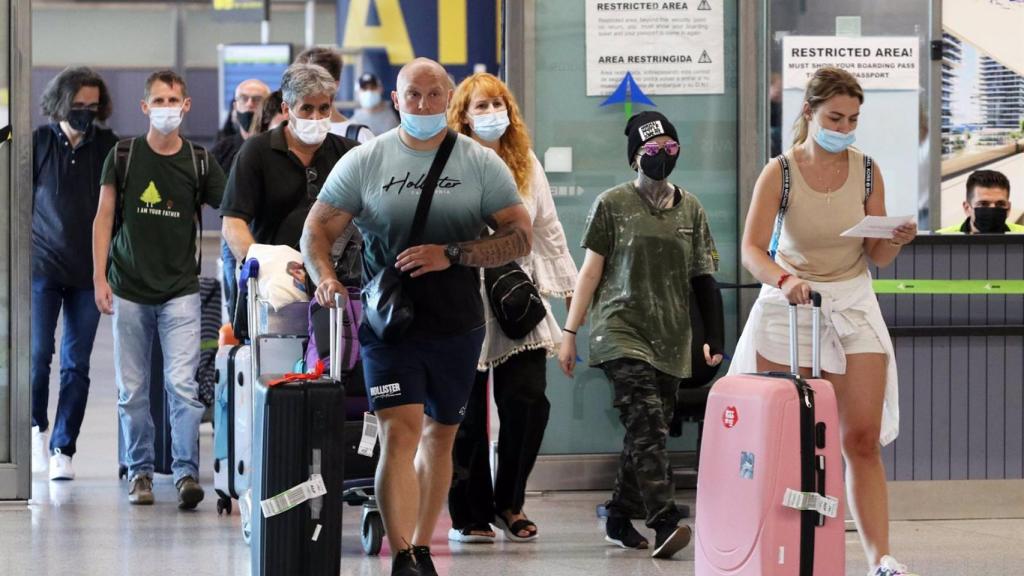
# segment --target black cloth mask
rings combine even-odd
[[[997,207],[976,207],[973,209],[974,215],[974,227],[981,233],[1005,233],[1006,229],[1006,219],[1008,215],[1008,209]]]
[[[68,123],[72,129],[80,133],[86,132],[90,126],[91,126],[97,115],[96,111],[85,109],[74,109],[69,111],[67,118]]]
[[[641,170],[647,177],[658,181],[665,180],[673,171],[679,155],[671,156],[663,149],[653,156],[649,156],[645,154],[641,156],[640,165]]]
[[[245,112],[236,112],[236,118],[239,125],[242,130],[249,132],[254,118],[254,111],[247,111]]]

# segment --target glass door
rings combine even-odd
[[[30,436],[29,333],[29,279],[30,229],[32,198],[31,177],[31,133],[29,124],[30,20],[30,0],[0,0],[0,29],[8,32],[0,47],[0,172],[0,212],[6,220],[0,234],[0,501],[29,500],[31,487]]]
[[[508,78],[521,100],[530,126],[535,152],[545,166],[557,208],[576,265],[581,265],[585,254],[579,244],[589,210],[599,193],[636,177],[626,162],[625,112],[623,104],[600,106],[607,96],[587,96],[587,2],[566,2],[562,0],[536,0],[526,3],[526,15],[522,18],[523,34],[509,28]],[[670,180],[697,196],[707,213],[721,259],[720,282],[738,282],[738,127],[739,101],[738,82],[740,1],[720,0],[716,2],[690,2],[687,18],[700,15],[706,6],[722,12],[724,87],[720,93],[649,96],[656,106],[633,104],[633,112],[655,109],[671,119],[679,134],[682,154]],[[548,365],[548,397],[552,406],[540,460],[531,481],[531,489],[596,488],[611,485],[624,432],[612,403],[612,388],[600,369],[587,367],[587,326],[582,326],[578,335],[580,362],[573,380],[563,375],[553,359]],[[737,308],[735,289],[724,291],[728,350],[732,349],[736,338]],[[675,451],[694,451],[696,444],[696,426],[690,426],[669,445]],[[566,311],[563,301],[551,302],[558,321],[563,323]],[[522,39],[523,70],[515,66],[517,37]],[[641,91],[650,91],[634,70]],[[676,26],[679,15],[668,16]],[[511,27],[517,16],[509,15]]]

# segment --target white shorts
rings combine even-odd
[[[789,306],[776,302],[762,302],[762,314],[755,338],[757,352],[768,361],[786,366],[790,365],[789,340]],[[856,310],[849,310],[846,315],[856,329],[850,335],[839,338],[846,355],[869,353],[885,354],[885,350],[864,313]],[[812,316],[810,307],[801,306],[798,312],[798,332],[799,362],[802,367],[811,367],[811,331]]]

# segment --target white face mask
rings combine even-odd
[[[178,129],[183,119],[182,111],[183,107],[151,107],[149,111],[150,123],[152,127],[162,134],[167,135]]]
[[[331,123],[330,116],[318,120],[297,118],[294,114],[289,113],[289,126],[295,136],[303,143],[312,146],[321,144],[326,138],[331,129]]]

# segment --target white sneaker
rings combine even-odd
[[[886,555],[881,559],[880,563],[873,571],[869,572],[868,576],[920,576],[917,574],[911,573],[906,566],[898,563],[893,557]]]
[[[32,469],[33,473],[45,472],[48,468],[49,456],[49,440],[48,433],[44,431],[40,431],[38,426],[32,426]]]
[[[72,464],[71,457],[63,455],[58,448],[50,459],[50,467],[49,478],[51,481],[60,480],[73,480],[75,476]]]

